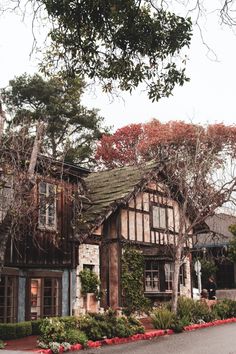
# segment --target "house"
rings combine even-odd
[[[201,233],[197,236],[196,243],[194,247],[195,251],[195,254],[199,256],[203,259],[212,261],[216,267],[216,275],[215,273],[218,292],[217,293],[218,298],[222,292],[226,297],[228,295],[220,289],[231,289],[236,288],[236,265],[227,258],[227,254],[229,242],[233,237],[232,233],[228,230],[230,225],[236,224],[236,217],[225,213],[219,213],[214,215],[207,218],[206,223],[209,229],[207,232]],[[233,296],[236,297],[236,294]]]
[[[3,176],[6,181],[0,189],[0,241],[1,245],[0,256],[0,303],[0,322],[18,322],[26,320],[32,320],[48,316],[67,315],[71,313],[73,290],[73,270],[75,266],[75,250],[72,243],[73,235],[72,223],[74,216],[74,198],[81,186],[82,177],[88,174],[88,170],[72,165],[53,162],[44,158],[37,166],[36,181],[28,193],[25,193],[24,200],[28,202],[26,210],[22,205],[21,214],[16,218],[17,224],[10,212],[13,207],[12,202],[17,203],[17,199],[13,201],[12,195],[17,189],[17,178],[9,172],[9,176]],[[44,166],[48,166],[46,173]]]
[[[101,288],[103,295],[100,306],[104,308],[109,307],[118,308],[122,306],[121,267],[121,258],[124,246],[128,244],[137,246],[145,258],[144,281],[144,294],[154,302],[162,300],[170,299],[172,290],[173,270],[173,259],[171,251],[178,235],[180,219],[179,210],[181,206],[179,202],[171,198],[170,194],[166,195],[161,171],[153,161],[142,165],[117,168],[106,171],[90,173],[84,180],[86,193],[84,197],[81,218],[75,239],[78,244],[78,255],[77,280],[80,271],[84,268],[92,268],[101,278]],[[180,273],[180,294],[191,297],[190,258],[186,257]],[[82,310],[84,305],[80,290],[81,285],[77,282],[75,312]],[[187,215],[184,223],[189,224]]]
[[[173,272],[173,257],[172,250],[178,236],[180,217],[181,202],[175,198],[165,185],[162,171],[154,161],[141,165],[118,168],[106,171],[92,173],[77,166],[53,162],[51,171],[45,174],[43,168],[38,165],[36,183],[31,189],[32,212],[18,223],[18,237],[14,237],[10,229],[11,225],[7,207],[6,197],[14,187],[11,182],[0,189],[0,203],[6,207],[2,209],[0,228],[0,238],[1,244],[0,261],[2,265],[0,285],[0,322],[12,322],[37,319],[48,316],[70,315],[84,312],[85,305],[81,290],[79,274],[81,270],[87,268],[93,270],[101,280],[102,298],[98,306],[102,308],[112,307],[117,308],[123,304],[121,280],[121,255],[126,244],[137,246],[145,258],[144,277],[144,291],[146,296],[154,302],[170,299],[172,290]],[[186,256],[181,267],[179,293],[191,297],[190,256]],[[189,225],[189,219],[186,214],[184,224]],[[191,242],[185,246],[191,248]]]

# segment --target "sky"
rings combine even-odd
[[[187,73],[191,80],[182,87],[176,87],[173,92],[173,96],[153,103],[148,98],[146,94],[142,89],[138,89],[130,95],[122,92],[118,97],[109,97],[98,88],[88,90],[83,98],[83,103],[89,107],[99,108],[101,116],[105,117],[105,123],[115,129],[131,123],[145,122],[153,118],[158,119],[163,122],[171,120],[182,120],[190,122],[205,124],[217,123],[234,124],[236,120],[235,90],[236,76],[235,64],[236,60],[236,35],[228,28],[223,28],[217,25],[217,18],[211,15],[203,27],[204,39],[210,47],[216,53],[217,59],[213,55],[209,55],[207,48],[203,43],[195,27],[191,48],[186,52],[188,57],[187,66]],[[26,17],[23,23],[21,16],[9,13],[0,16],[0,87],[5,87],[12,78],[25,72],[32,73],[37,72],[37,53],[30,56],[33,40],[30,21]],[[36,29],[36,35],[39,39],[45,38],[44,29],[39,33]]]

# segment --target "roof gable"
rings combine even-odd
[[[87,191],[86,195],[83,199],[83,206],[82,215],[80,223],[80,232],[83,233],[89,232],[99,225],[113,212],[121,205],[125,204],[144,187],[149,180],[160,171],[156,162],[151,161],[147,163],[133,166],[128,166],[105,171],[91,173],[89,176],[84,179],[85,184]]]

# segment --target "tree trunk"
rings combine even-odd
[[[5,118],[5,114],[3,110],[2,109],[2,105],[0,100],[0,142],[1,142],[3,135],[4,126]]]
[[[32,149],[29,167],[28,170],[28,177],[30,181],[32,181],[34,176],[36,163],[37,161],[38,155],[42,141],[43,137],[43,134],[45,126],[43,122],[41,121],[40,120],[37,126],[36,134],[33,147]]]
[[[180,241],[178,241],[178,243],[176,246],[175,258],[174,263],[174,274],[173,278],[172,295],[172,302],[171,306],[172,312],[174,312],[176,315],[177,309],[178,294],[179,286],[179,277],[181,261],[182,245]]]

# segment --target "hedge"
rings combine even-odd
[[[2,324],[1,322],[0,327],[0,339],[5,339],[3,340],[10,339],[15,339],[28,336],[32,334],[32,326],[31,321],[27,321],[29,322],[12,323]]]

